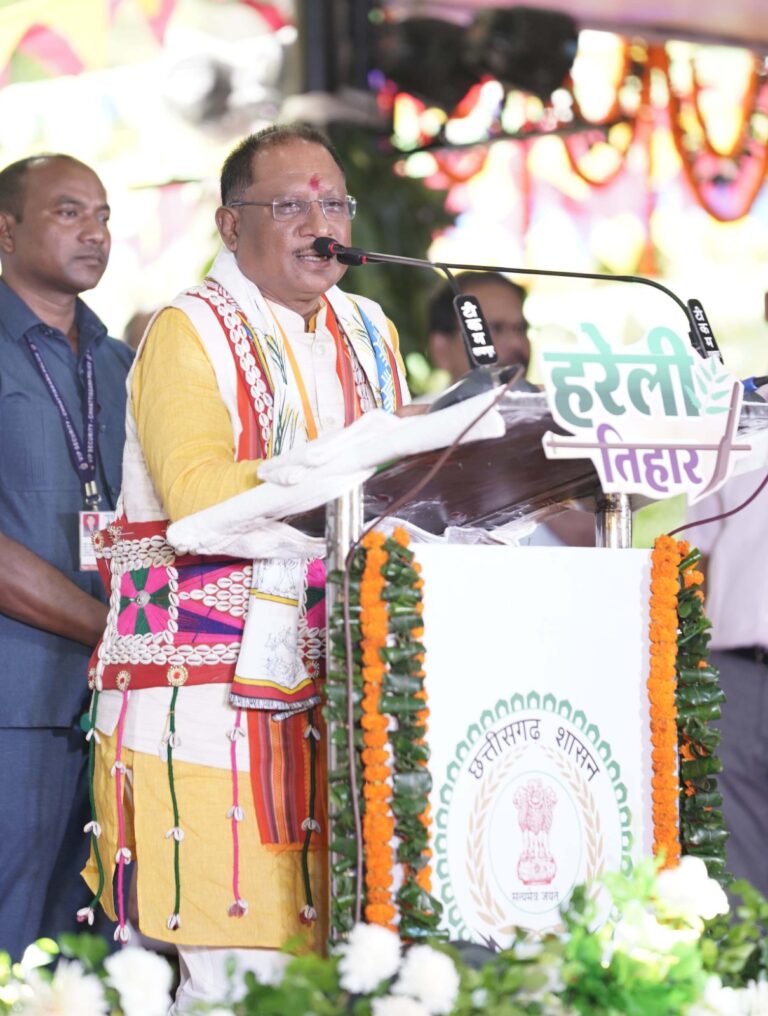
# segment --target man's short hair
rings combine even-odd
[[[430,332],[439,332],[450,334],[458,330],[459,326],[453,303],[454,293],[452,286],[447,281],[442,283],[434,290],[428,305],[428,327]],[[467,271],[455,276],[461,291],[473,293],[475,288],[496,284],[506,286],[520,301],[522,307],[528,294],[525,289],[501,273],[492,272]]]
[[[243,139],[229,155],[223,164],[220,183],[222,205],[227,205],[231,200],[238,199],[253,182],[253,171],[252,167],[254,156],[262,150],[283,145],[295,140],[301,140],[321,145],[328,151],[342,172],[346,177],[345,169],[336,150],[327,137],[313,128],[300,124],[272,125]]]
[[[0,171],[0,212],[8,213],[14,216],[17,221],[21,222],[26,191],[26,179],[30,168],[37,163],[57,159],[66,159],[75,161],[72,157],[59,153],[45,153],[27,157],[10,164]]]

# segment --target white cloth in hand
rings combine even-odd
[[[179,553],[222,554],[245,558],[278,557],[282,558],[321,557],[325,555],[325,544],[280,520],[322,506],[365,482],[378,466],[407,455],[448,447],[498,397],[498,390],[492,390],[436,413],[400,418],[378,411],[368,413],[344,430],[328,434],[263,463],[258,470],[263,483],[228,500],[173,523],[168,530],[168,539]],[[506,427],[499,411],[491,408],[461,440],[470,441],[502,437]]]
[[[374,468],[393,460],[450,445],[472,421],[491,405],[499,393],[497,388],[432,414],[397,417],[380,410],[371,411],[343,430],[323,434],[315,440],[295,447],[287,452],[263,462],[257,471],[260,479],[285,486],[301,483],[309,471],[321,468],[330,473],[343,473]],[[501,437],[505,430],[501,414],[494,408],[485,413],[462,439],[461,443]]]

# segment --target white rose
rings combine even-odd
[[[676,944],[695,942],[698,938],[698,932],[690,927],[674,928],[659,922],[654,915],[648,912],[639,901],[629,901],[625,907],[621,917],[613,929],[612,945],[615,950],[639,958],[666,957],[671,965],[677,960],[671,954],[672,949]]]
[[[450,1013],[454,1006],[458,994],[460,981],[458,972],[451,958],[427,945],[413,946],[407,953],[398,977],[392,989],[393,993],[411,996],[422,1002],[430,1012],[436,1016]]]
[[[43,980],[36,971],[31,971],[27,978],[28,993],[18,1011],[26,1016],[107,1016],[108,1006],[100,980],[94,975],[85,973],[80,963],[60,960],[51,982]]]
[[[748,1016],[768,1016],[768,982],[761,979],[757,981],[752,980],[743,988],[737,990],[735,994],[739,996],[742,1006],[741,1012]]]
[[[666,869],[659,873],[656,880],[656,898],[660,914],[669,917],[679,917],[694,923],[700,918],[708,920],[719,914],[727,914],[729,907],[727,897],[720,885],[708,876],[706,866],[701,859],[687,855],[682,857],[676,868]]]
[[[105,967],[111,984],[119,993],[121,1008],[126,1016],[165,1016],[171,1003],[170,993],[173,979],[171,968],[167,961],[157,954],[137,947],[127,947],[116,952],[105,960]]]
[[[749,1006],[746,996],[746,989],[739,990],[723,986],[719,977],[713,975],[707,980],[703,997],[687,1010],[687,1016],[752,1016],[753,1011],[756,1015],[761,1010],[752,1010]]]
[[[380,926],[360,923],[351,930],[348,941],[340,946],[338,951],[341,955],[339,967],[341,986],[346,990],[358,995],[372,991],[384,980],[393,976],[397,970],[400,962],[400,941],[398,935]]]
[[[429,1016],[429,1010],[421,1003],[411,998],[403,996],[389,996],[374,999],[372,1005],[372,1016]]]
[[[751,980],[745,990],[749,997],[751,1008],[750,1010],[751,1016],[768,1016],[768,981],[761,979],[756,982]]]

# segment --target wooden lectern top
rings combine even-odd
[[[455,448],[440,470],[418,494],[397,510],[397,517],[437,536],[450,526],[477,526],[492,529],[509,522],[534,515],[543,516],[564,502],[595,498],[599,491],[599,480],[590,460],[547,460],[540,441],[547,430],[564,433],[553,421],[543,393],[508,392],[499,404],[506,428],[504,436],[498,439],[464,443]],[[380,469],[364,486],[364,506],[366,521],[384,513],[431,469],[444,450],[438,450],[409,456]],[[290,522],[304,531],[320,536],[323,531],[323,521],[317,511],[293,517]]]

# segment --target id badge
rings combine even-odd
[[[100,529],[104,529],[114,521],[116,515],[115,511],[79,511],[79,570],[84,571],[97,571],[97,561],[96,554],[93,544],[93,534]]]

